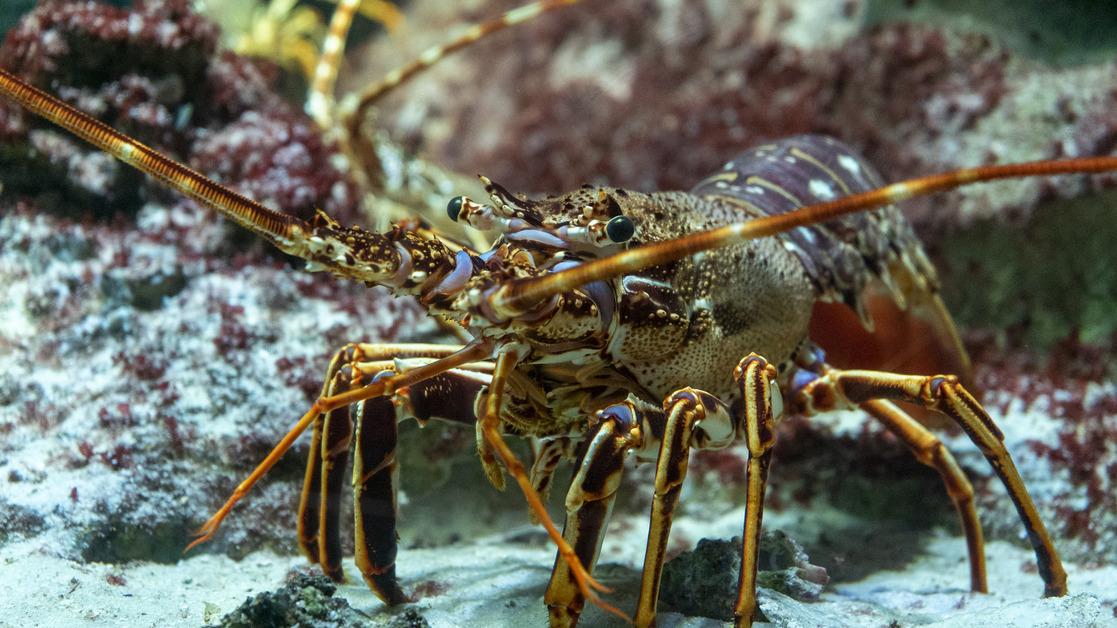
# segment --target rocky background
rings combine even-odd
[[[224,573],[209,586],[191,586],[172,620],[191,625],[219,620],[249,591],[278,588],[294,551],[294,512],[306,443],[301,442],[234,512],[200,558],[181,559],[185,541],[311,402],[331,351],[350,340],[426,340],[439,334],[414,304],[299,270],[299,265],[6,102],[0,105],[0,542],[6,576],[45,592],[0,602],[8,610],[42,618],[62,594],[151,598],[161,582]],[[687,188],[747,145],[796,133],[827,132],[857,147],[891,180],[962,166],[1113,152],[1117,144],[1117,65],[1113,59],[1117,10],[1091,2],[991,2],[962,9],[950,2],[590,0],[476,45],[381,102],[377,125],[405,150],[460,173],[480,172],[524,193],[556,192],[590,182],[646,189]],[[863,601],[860,616],[914,623],[981,618],[1007,604],[1100,621],[1117,613],[1117,596],[1097,583],[1117,565],[1117,393],[1114,381],[1117,285],[1113,177],[1066,177],[982,186],[914,203],[907,209],[942,271],[945,297],[963,329],[985,398],[1072,570],[1071,590],[1095,593],[1039,608],[1040,584],[1013,509],[982,458],[962,437],[945,438],[976,485],[990,550],[991,587],[1003,597],[966,597],[962,541],[940,481],[880,429],[853,413],[816,421],[787,418],[781,429],[766,524],[788,531],[832,580],[821,602],[803,606],[768,595],[763,609],[780,625],[847,620],[851,601]],[[299,82],[278,64],[224,52],[219,27],[182,0],[165,0],[125,8],[89,2],[44,4],[19,22],[5,2],[0,65],[259,200],[304,216],[318,205],[345,222],[372,221],[334,146],[277,86]],[[421,592],[418,613],[437,625],[460,596],[493,600],[470,618],[514,617],[502,599],[532,614],[550,562],[516,495],[489,491],[471,451],[472,433],[438,425],[420,432],[409,427],[403,445],[402,577]],[[413,0],[403,26],[387,38],[367,22],[350,47],[340,91],[354,91],[469,22],[493,15],[516,2]],[[696,456],[674,542],[678,552],[739,529],[743,466],[737,450]],[[635,583],[651,474],[634,469],[603,555],[622,594]],[[99,615],[75,600],[65,608],[111,623],[132,605],[160,624],[158,604],[107,604]],[[341,590],[357,608],[388,622],[377,604],[351,585]],[[500,584],[499,561],[528,570],[526,580]],[[470,579],[496,583],[486,591],[469,590]]]

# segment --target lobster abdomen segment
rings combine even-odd
[[[951,319],[938,295],[938,278],[909,222],[894,205],[874,211],[854,214],[821,224],[802,227],[776,237],[799,261],[819,298],[812,320],[811,338],[829,352],[831,364],[842,367],[875,368],[917,373],[950,372],[970,380],[970,364]],[[697,184],[691,193],[738,208],[744,217],[781,214],[806,206],[877,188],[882,184],[878,172],[850,147],[826,136],[800,135],[750,149],[726,164],[722,170]]]
[[[724,202],[739,208],[745,215],[758,217],[785,213],[806,206],[873,189],[882,185],[876,170],[846,145],[832,138],[814,135],[801,135],[752,148],[726,164],[723,169],[695,186],[690,193]],[[865,305],[861,299],[865,285],[875,277],[892,284],[891,267],[897,261],[902,262],[919,287],[938,291],[937,276],[908,222],[893,205],[876,211],[855,214],[825,223],[796,229],[778,237],[787,249],[796,255],[822,299],[842,301],[864,316]],[[902,303],[902,295],[897,291],[896,298]]]

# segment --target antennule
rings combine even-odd
[[[765,217],[692,234],[678,239],[649,244],[537,278],[516,280],[497,289],[489,297],[491,310],[502,317],[511,318],[529,311],[545,299],[594,281],[602,280],[680,259],[696,253],[773,235],[799,227],[824,222],[852,213],[869,210],[912,198],[950,190],[970,184],[1001,179],[1068,174],[1091,174],[1117,170],[1117,157],[1086,157],[1072,159],[1041,161],[970,168],[908,180],[832,201],[804,207],[794,211]]]

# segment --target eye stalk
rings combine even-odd
[[[450,200],[447,206],[447,214],[452,221],[457,222],[459,219],[465,200],[463,196],[456,196]]]
[[[618,215],[609,220],[605,228],[606,234],[611,242],[619,244],[626,242],[633,237],[635,230],[635,226],[631,219],[622,215]]]

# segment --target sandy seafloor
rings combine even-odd
[[[963,587],[967,577],[961,539],[938,534],[925,548],[925,553],[901,571],[881,571],[861,580],[830,587],[816,603],[802,603],[762,588],[759,605],[774,623],[784,627],[835,626],[883,627],[888,626],[1009,626],[1062,627],[1117,626],[1111,602],[1117,567],[1086,568],[1068,563],[1071,594],[1059,599],[1039,599],[1037,578],[1019,567],[1033,559],[1028,551],[1000,541],[988,544],[991,594],[971,594]],[[304,565],[303,559],[259,551],[237,561],[218,555],[193,556],[173,565],[137,563],[120,567],[95,563],[84,564],[53,557],[40,538],[0,548],[0,577],[5,585],[0,605],[0,626],[197,626],[215,622],[250,596],[279,587],[287,570]],[[495,535],[472,543],[404,551],[398,566],[404,583],[438,578],[446,592],[419,601],[415,606],[432,627],[543,626],[547,620],[541,597],[553,555],[549,550],[508,543]],[[348,582],[336,592],[368,617],[368,626],[382,625],[407,608],[388,609],[365,588],[353,566],[347,565]],[[602,582],[617,589],[609,600],[633,606],[639,577],[631,562],[614,560],[600,565],[597,572]],[[722,626],[725,622],[662,611],[659,626]],[[581,626],[623,626],[623,621],[589,608]],[[638,545],[621,541],[604,550],[612,557],[626,553],[636,560]],[[712,528],[736,528],[739,512],[732,512],[715,522]],[[107,573],[123,577],[128,583],[118,587],[105,582]]]

